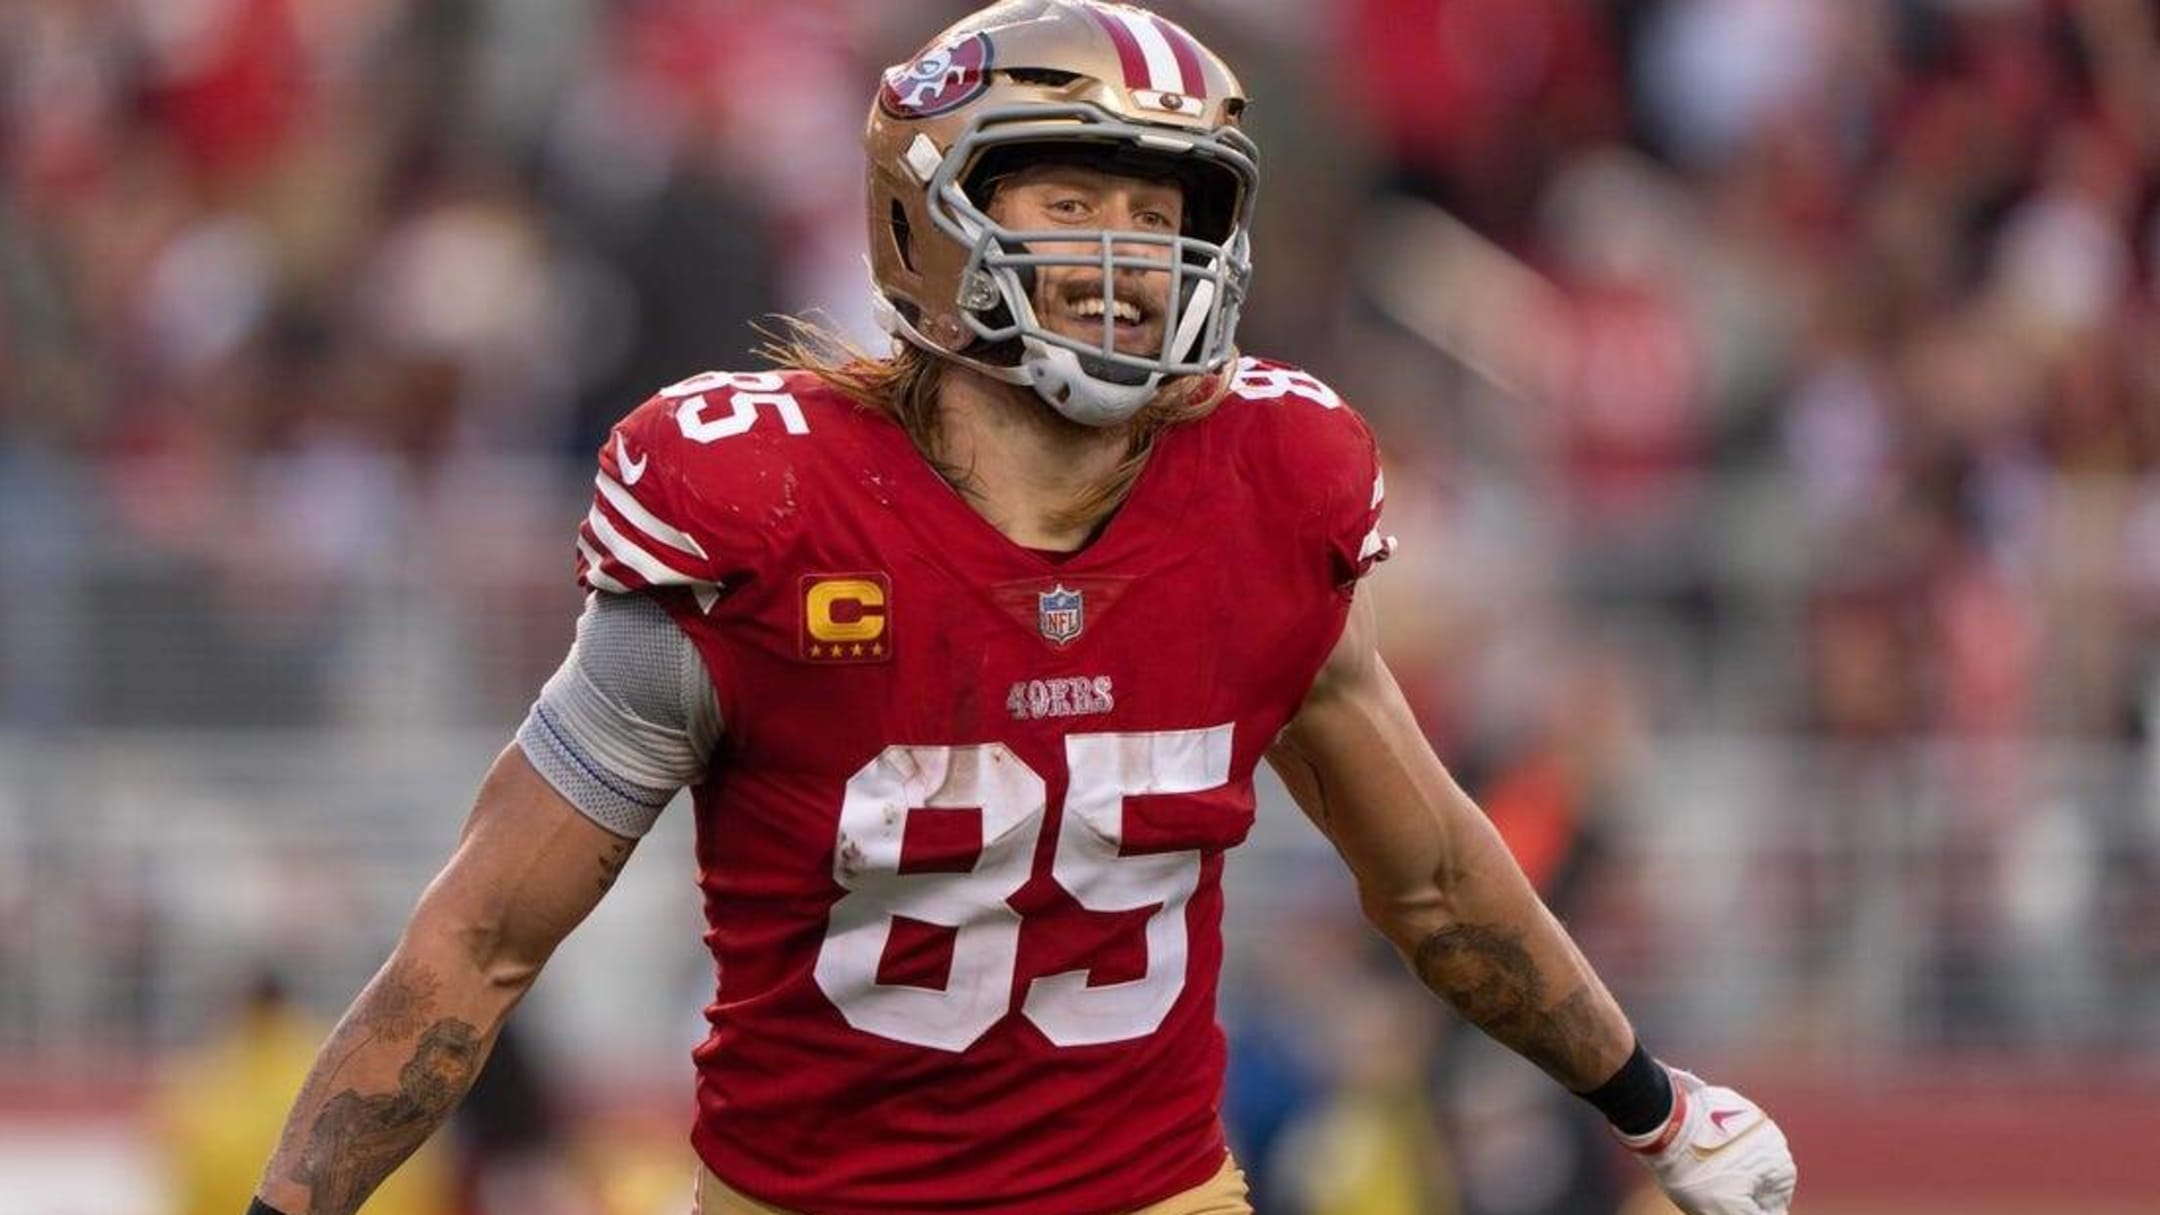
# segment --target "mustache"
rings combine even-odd
[[[1170,281],[1168,271],[1128,271],[1120,269],[1113,280],[1114,298],[1133,304],[1139,309],[1143,322],[1164,312]],[[1060,279],[1050,287],[1055,302],[1065,305],[1104,298],[1104,277],[1099,271],[1091,274],[1083,272],[1072,277]]]

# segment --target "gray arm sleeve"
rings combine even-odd
[[[568,800],[604,828],[626,837],[643,836],[678,789],[701,781],[722,729],[714,689],[697,649],[661,606],[646,595],[597,593],[588,597],[569,656],[545,685],[517,734],[517,742],[537,771]]]

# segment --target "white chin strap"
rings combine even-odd
[[[1074,351],[1025,336],[1021,364],[1027,382],[1056,411],[1078,424],[1099,427],[1124,423],[1151,400],[1162,383],[1162,374],[1150,372],[1138,383],[1124,384],[1101,379],[1082,368],[1081,357]]]
[[[1038,394],[1064,417],[1084,425],[1101,427],[1124,423],[1153,399],[1165,380],[1161,372],[1150,372],[1132,384],[1104,378],[1087,369],[1087,357],[1069,348],[1048,343],[1030,335],[1022,338],[1023,353],[1021,365]],[[1181,359],[1206,323],[1217,290],[1211,281],[1197,281],[1170,342],[1167,358]],[[1031,304],[1022,300],[1020,306],[1028,311],[1028,322],[1033,323]]]
[[[880,328],[929,352],[958,362],[1002,382],[1030,386],[1053,409],[1075,423],[1098,428],[1123,424],[1153,400],[1165,381],[1159,370],[1129,383],[1109,379],[1088,370],[1085,355],[1026,333],[1021,338],[1022,355],[1018,367],[995,365],[944,348],[926,338],[880,291],[873,291],[873,310]],[[1172,357],[1182,356],[1206,324],[1217,289],[1211,281],[1196,282],[1170,345]],[[1008,299],[1032,327],[1034,321],[1032,305],[1027,299]]]
[[[1164,374],[1155,370],[1130,383],[1104,377],[1088,369],[1088,356],[1023,333],[1021,366],[1026,380],[1053,409],[1078,424],[1099,427],[1122,424],[1152,401],[1164,382]],[[1196,281],[1168,348],[1167,359],[1182,359],[1207,322],[1216,291],[1212,281]],[[1016,313],[1024,313],[1028,328],[1034,328],[1032,302],[1007,296]]]

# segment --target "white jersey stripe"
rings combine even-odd
[[[581,536],[576,543],[585,567],[584,572],[587,583],[597,589],[617,594],[630,594],[630,587],[604,572],[602,558]]]
[[[1376,472],[1376,475],[1369,507],[1379,507],[1383,501],[1385,495],[1384,480],[1384,473]]]
[[[703,559],[709,559],[707,554],[693,537],[659,519],[634,498],[629,491],[603,470],[595,476],[595,484],[601,496],[631,525],[646,536],[680,552]]]
[[[1148,68],[1151,88],[1157,91],[1191,94],[1194,90],[1187,87],[1173,49],[1164,34],[1147,15],[1120,8],[1107,10],[1129,30],[1141,50]]]
[[[587,523],[605,554],[654,586],[677,585],[693,585],[702,581],[666,564],[623,535],[596,505],[588,512]]]

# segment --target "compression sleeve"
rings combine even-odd
[[[630,838],[644,835],[679,788],[701,781],[722,729],[713,686],[696,648],[661,605],[645,594],[590,594],[568,656],[543,688],[517,735],[517,742],[537,771],[563,796],[602,827]]]

